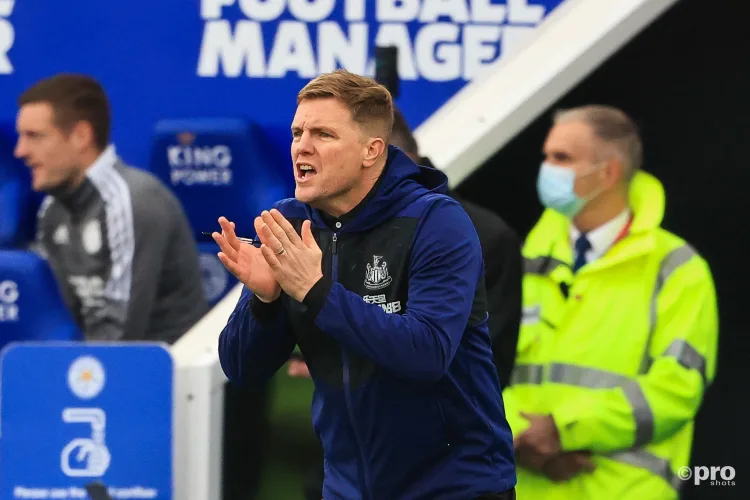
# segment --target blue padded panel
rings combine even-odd
[[[290,164],[280,168],[273,162],[257,127],[253,124],[244,120],[229,118],[198,118],[179,120],[163,120],[156,124],[149,170],[171,187],[183,205],[195,233],[217,230],[218,226],[217,219],[222,215],[237,222],[238,230],[253,231],[252,221],[262,210],[270,208],[275,202],[293,193],[290,183],[292,177]]]
[[[40,341],[44,340],[67,341],[82,340],[82,334],[65,304],[54,276],[46,261],[33,252],[18,250],[0,250],[0,349],[10,342],[19,341]]]

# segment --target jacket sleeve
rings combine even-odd
[[[507,386],[514,366],[516,350],[519,334],[521,315],[523,264],[521,252],[521,242],[515,231],[500,217],[491,211],[451,193],[451,197],[459,201],[475,227],[482,249],[485,266],[485,280],[487,295],[487,305],[489,316],[489,329],[492,342],[493,357],[502,388]]]
[[[282,306],[280,298],[271,303],[262,303],[251,291],[245,287],[235,308],[219,337],[219,353],[220,363],[225,374],[230,381],[238,385],[261,383],[271,378],[276,372],[289,358],[295,346],[296,342],[288,326],[287,317]]]
[[[656,321],[650,346],[651,363],[646,373],[616,388],[595,390],[570,400],[552,411],[564,450],[587,449],[598,452],[609,452],[660,441],[669,438],[695,417],[706,389],[715,376],[718,335],[718,320],[715,291],[709,268],[703,259],[694,255],[667,276],[654,304]],[[657,286],[664,277],[657,278]],[[687,245],[681,251],[690,251]]]
[[[408,298],[404,314],[389,314],[377,305],[366,303],[362,297],[323,277],[302,301],[318,327],[346,347],[370,359],[380,366],[404,378],[428,381],[438,380],[448,368],[458,348],[469,319],[476,291],[483,267],[480,245],[474,228],[464,211],[457,202],[446,198],[434,202],[423,217],[414,238],[409,271]]]

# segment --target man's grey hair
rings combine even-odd
[[[605,145],[611,147],[614,153],[622,163],[626,180],[630,181],[641,167],[643,158],[642,143],[637,127],[630,117],[622,111],[614,107],[599,105],[591,105],[557,111],[554,116],[554,123],[557,124],[576,121],[581,121],[588,124],[592,128],[594,135],[600,139]]]

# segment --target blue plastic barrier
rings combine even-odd
[[[112,499],[172,499],[172,450],[173,362],[168,350],[159,344],[66,344],[32,343],[10,345],[2,352],[0,378],[0,498],[9,500],[38,498],[53,499],[88,499],[87,488],[105,487]]]

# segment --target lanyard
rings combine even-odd
[[[622,229],[610,247],[610,248],[628,235],[634,218],[632,214],[631,214],[626,224]]]

